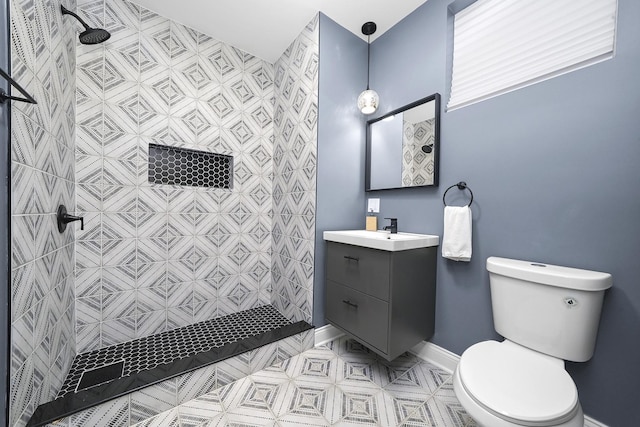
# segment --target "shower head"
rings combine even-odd
[[[75,18],[84,26],[85,30],[79,35],[79,39],[82,44],[90,45],[97,44],[101,43],[109,39],[111,35],[107,30],[96,28],[92,28],[87,25],[78,15],[70,11],[61,4],[61,10],[63,15],[67,14],[72,16]]]
[[[79,34],[79,39],[82,44],[89,45],[102,43],[110,38],[111,34],[107,31],[103,29],[95,28],[91,28]]]
[[[430,145],[423,145],[421,148],[423,152],[428,154],[432,152],[433,148],[433,144],[428,144]]]

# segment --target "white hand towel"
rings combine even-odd
[[[466,206],[461,207],[453,206],[445,206],[444,211],[444,228],[442,246],[442,257],[457,261],[470,261],[472,253],[472,213],[470,207]]]

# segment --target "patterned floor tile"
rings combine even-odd
[[[336,358],[337,365],[336,382],[339,383],[345,382],[354,383],[366,381],[367,382],[380,382],[379,370],[377,368],[377,361],[368,359],[359,360]]]
[[[469,417],[459,404],[455,406],[447,405],[436,398],[430,399],[414,411],[400,426],[436,426],[459,427],[465,427],[470,419]]]
[[[412,414],[425,403],[426,400],[420,396],[416,396],[415,394],[401,394],[399,393],[393,394],[383,390],[382,396],[383,404],[386,411],[386,419],[384,425],[395,426],[399,426]]]
[[[447,384],[447,389],[450,389],[450,395],[454,397],[452,382],[452,374],[428,363],[422,362],[411,368],[423,382],[423,386],[435,392],[437,388],[439,392],[444,392],[445,384]]]
[[[379,372],[381,384],[384,386],[397,380],[406,375],[420,360],[414,355],[406,353],[391,361],[388,361],[382,358],[378,358],[377,372]],[[417,374],[413,376],[417,376]]]
[[[369,423],[378,425],[382,425],[386,417],[386,412],[382,397],[382,392],[380,391],[374,394],[373,391],[359,389],[350,390],[343,390],[342,406],[344,415],[341,420],[342,422]]]
[[[325,419],[331,414],[332,404],[332,397],[334,393],[334,386],[328,384],[318,383],[308,383],[294,382],[288,386],[286,392],[278,402],[279,406],[274,408],[274,412],[280,419],[289,414],[289,418],[306,417],[313,419]]]
[[[180,426],[187,425],[199,426],[225,413],[221,403],[215,399],[206,399],[195,399],[178,407],[178,413],[180,424]]]
[[[451,374],[408,353],[390,362],[381,359],[369,350],[352,340],[343,338],[304,352],[280,363],[231,383],[224,387],[178,407],[164,419],[171,421],[177,416],[181,426],[271,426],[275,427],[312,426],[356,426],[397,427],[401,426],[476,427],[457,400],[453,391]]]
[[[419,369],[413,368],[406,371],[404,374],[397,378],[392,382],[385,385],[384,389],[390,393],[414,394],[420,397],[424,400],[428,399],[435,391],[439,387],[423,378],[422,373]]]
[[[163,411],[169,410],[174,408],[178,402],[176,398],[176,380],[168,380],[143,389],[130,394],[130,422],[133,423],[141,421],[151,417]]]
[[[225,427],[229,426],[229,421],[224,413],[213,418],[208,420],[200,425],[202,427]]]
[[[448,414],[450,418],[454,420],[450,425],[458,425],[456,423],[460,420],[465,427],[475,427],[476,425],[475,421],[469,416],[459,402],[453,389],[452,379],[450,379],[442,385],[434,394],[432,402],[441,409],[441,412]]]
[[[306,381],[330,383],[335,383],[336,381],[338,360],[333,353],[329,351],[312,349],[301,354],[293,358],[286,373],[292,378],[302,381]]]
[[[332,342],[330,347],[332,351],[342,358],[347,359],[352,358],[356,360],[370,359],[377,360],[378,356],[372,351],[365,346],[354,340],[347,337],[343,337],[333,342]]]
[[[179,409],[175,407],[174,409],[164,412],[154,417],[153,417],[134,425],[137,427],[179,427]]]
[[[327,427],[332,425],[326,420],[322,417],[316,416],[307,416],[290,413],[281,417],[277,419],[278,424],[282,427],[296,427],[300,426],[305,427]]]
[[[273,404],[277,399],[282,387],[280,384],[262,381],[249,380],[247,388],[245,389],[241,399],[236,408],[231,411],[253,411],[256,413],[271,415],[271,408]]]
[[[217,425],[232,427],[230,426],[247,427],[271,427],[277,425],[276,420],[269,412],[261,412],[243,409],[239,409],[234,411],[229,412],[225,415],[227,424],[219,424]]]

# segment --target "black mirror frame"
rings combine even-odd
[[[406,105],[390,112],[380,117],[367,121],[366,136],[366,150],[365,173],[365,192],[426,187],[438,187],[439,183],[440,124],[440,108],[441,98],[439,92],[431,95]],[[371,125],[386,118],[405,111],[420,105],[431,101],[435,101],[435,115],[434,146],[433,144],[434,154],[434,171],[433,184],[412,186],[408,187],[397,187],[373,189],[370,188],[371,176]]]

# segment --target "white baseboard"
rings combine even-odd
[[[457,366],[460,356],[428,341],[422,341],[411,349],[410,352],[422,359],[425,360],[450,373],[454,372]]]
[[[584,427],[607,427],[607,425],[585,415],[585,420]]]
[[[336,339],[344,335],[342,331],[332,325],[328,324],[326,325],[315,329],[315,346],[323,345],[328,342]]]
[[[423,341],[409,351],[422,359],[450,373],[454,372],[457,366],[460,356],[428,341]],[[584,427],[607,427],[606,425],[592,418],[585,415]]]

